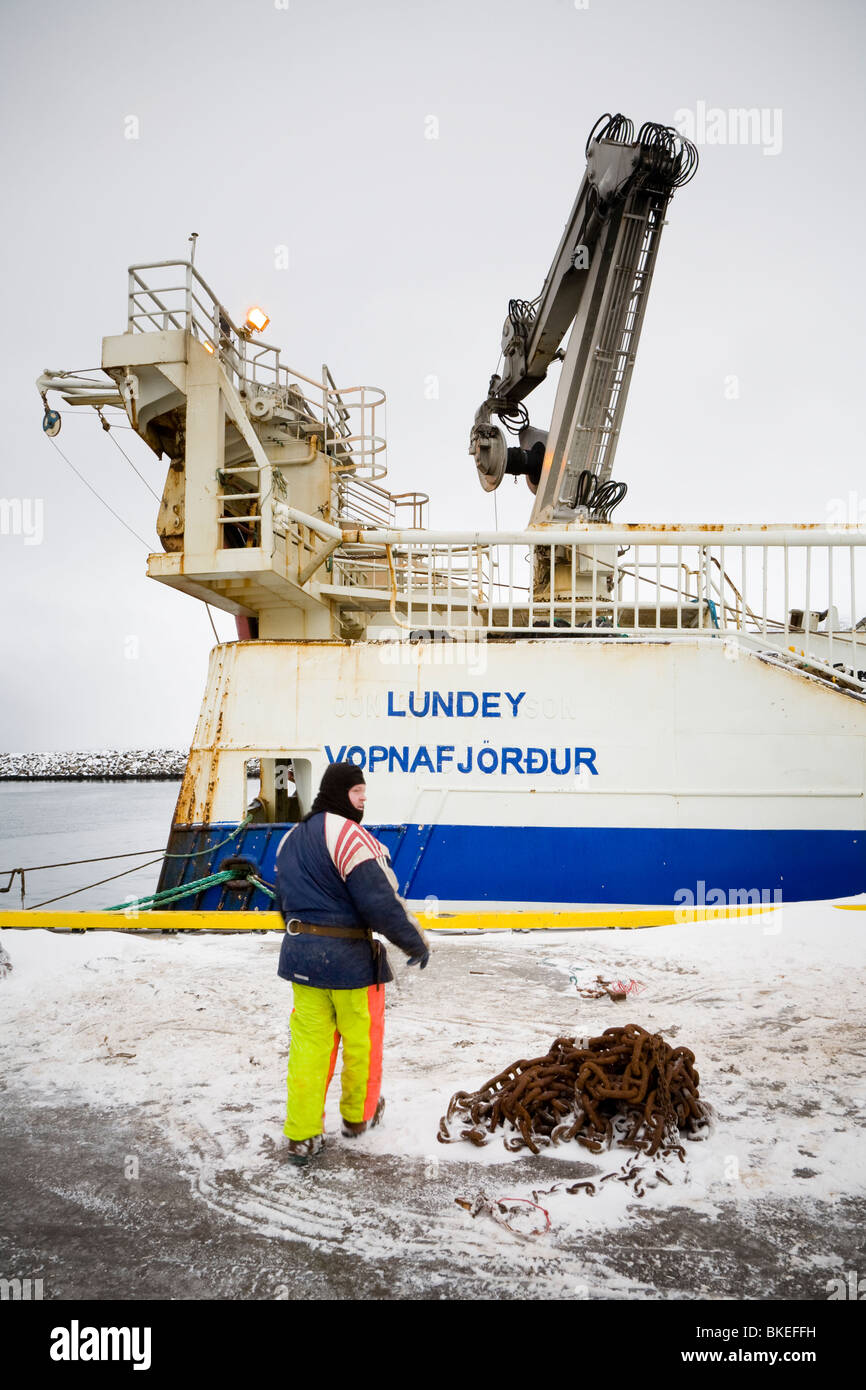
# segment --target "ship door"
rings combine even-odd
[[[271,756],[264,754],[259,758],[260,780],[258,789],[248,807],[258,823],[288,824],[297,823],[309,810],[312,803],[312,770],[309,758],[293,757],[289,752]]]

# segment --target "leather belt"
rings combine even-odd
[[[361,927],[350,927],[330,926],[304,923],[298,919],[292,918],[287,921],[286,930],[289,935],[310,934],[320,936],[360,939],[369,938],[368,929]]]

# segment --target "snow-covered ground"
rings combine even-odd
[[[137,1111],[158,1125],[198,1197],[229,1220],[272,1239],[411,1269],[415,1288],[433,1290],[452,1267],[475,1271],[467,1290],[543,1296],[658,1296],[649,1252],[682,1245],[713,1254],[708,1230],[722,1247],[725,1225],[765,1232],[784,1215],[794,1222],[778,1249],[779,1276],[732,1271],[725,1282],[683,1255],[680,1287],[667,1282],[662,1296],[778,1296],[782,1273],[788,1296],[825,1298],[828,1279],[847,1271],[852,1257],[834,1233],[833,1211],[864,1195],[863,1128],[866,1111],[866,1055],[861,1000],[866,977],[866,912],[802,903],[759,917],[646,929],[435,937],[428,970],[409,970],[391,947],[397,981],[388,990],[385,1065],[386,1122],[357,1142],[339,1136],[338,1076],[329,1093],[324,1154],[303,1171],[280,1162],[290,987],[276,977],[278,935],[151,936],[95,931],[79,937],[35,931],[0,933],[14,969],[0,981],[0,1045],[6,1094],[35,1107],[51,1103]],[[473,1090],[511,1061],[544,1053],[557,1035],[587,1036],[626,1022],[636,1022],[695,1052],[702,1096],[715,1110],[709,1138],[686,1145],[687,1161],[651,1162],[647,1194],[639,1201],[629,1185],[599,1179],[627,1161],[628,1153],[591,1154],[573,1143],[532,1156],[507,1152],[498,1136],[485,1148],[437,1142],[438,1121],[455,1089]],[[544,1236],[513,1235],[482,1212],[474,1218],[454,1199],[536,1196],[552,1222]],[[600,975],[645,986],[622,1002],[581,998],[576,987]],[[596,1196],[564,1191],[575,1178],[594,1177]],[[622,1262],[633,1232],[641,1232],[641,1262]],[[540,1214],[529,1206],[514,1226],[537,1229]],[[61,1179],[75,1196],[73,1161]],[[671,1185],[654,1179],[660,1167]]]

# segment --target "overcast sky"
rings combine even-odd
[[[479,488],[466,442],[495,364],[508,297],[538,294],[583,173],[585,136],[601,112],[621,110],[636,121],[697,121],[702,166],[670,206],[614,472],[630,484],[619,520],[825,520],[834,498],[863,493],[863,275],[864,8],[844,0],[731,0],[707,5],[688,0],[441,0],[423,5],[390,0],[144,0],[138,5],[3,2],[4,358],[0,380],[4,426],[0,499],[43,499],[44,541],[0,533],[3,627],[0,750],[189,745],[213,638],[203,604],[145,579],[146,550],[92,497],[43,436],[35,379],[43,368],[97,367],[102,336],[125,329],[127,264],[187,256],[189,232],[199,232],[197,266],[237,319],[255,301],[272,315],[267,336],[296,368],[315,376],[327,361],[339,385],[378,384],[388,392],[389,486],[430,492],[433,526],[493,525],[493,499]],[[152,549],[157,504],[89,412],[66,408],[58,445]],[[523,480],[496,493],[500,525],[524,526],[532,501]],[[760,109],[764,134],[746,144],[709,112]],[[166,468],[129,430],[118,437],[158,493]],[[534,424],[548,425],[554,381],[529,399]],[[233,619],[217,612],[220,635],[233,636]],[[288,269],[276,268],[275,247],[288,246]]]

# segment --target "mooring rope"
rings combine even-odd
[[[237,877],[237,872],[234,868],[220,871],[197,880],[123,903],[114,905],[104,910],[111,912],[128,912],[132,910],[147,912],[158,906],[170,904],[183,898],[197,894],[209,888],[226,882]]]
[[[139,851],[131,851],[33,866],[17,867],[13,869],[0,870],[0,876],[30,873],[42,870],[108,861],[125,857],[135,857],[147,854],[153,854],[168,859],[189,859],[196,858],[222,847],[233,839],[250,823],[252,817],[249,813],[224,840],[196,851],[183,853],[170,853],[158,847]],[[139,868],[147,865],[138,865]]]
[[[25,909],[29,911],[35,911],[46,906],[76,895],[95,887],[133,873],[160,862],[159,858],[140,863],[128,869],[77,889],[33,905]]]
[[[128,869],[28,907],[27,911],[34,911],[150,866],[166,859],[195,859],[223,847],[237,837],[250,822],[253,817],[249,813],[225,839],[196,851],[183,853],[170,853],[159,849],[151,850],[133,851],[29,867],[19,867],[9,870],[0,870],[0,877],[8,876],[9,882],[0,889],[2,893],[9,892],[16,876],[21,876],[23,905],[25,875],[42,870],[108,861],[126,857],[136,857],[143,854],[154,854],[160,857],[136,865]],[[276,897],[265,882],[257,880],[258,886],[272,898]]]

